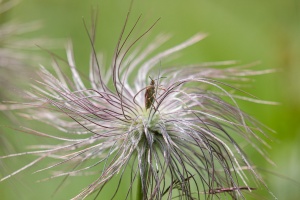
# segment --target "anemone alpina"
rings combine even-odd
[[[27,108],[21,115],[26,118],[37,120],[54,127],[61,133],[48,133],[22,127],[23,132],[56,140],[56,145],[35,144],[36,150],[3,156],[1,159],[32,154],[38,158],[0,180],[2,181],[48,158],[57,159],[56,163],[36,171],[54,170],[61,165],[73,166],[71,170],[55,173],[47,179],[81,175],[85,172],[96,171],[98,166],[102,166],[102,170],[91,184],[72,199],[83,199],[95,192],[98,198],[104,187],[117,173],[121,184],[125,169],[130,169],[131,179],[128,185],[128,195],[123,199],[129,199],[130,193],[137,188],[137,199],[211,199],[215,196],[220,199],[223,195],[235,199],[244,198],[243,191],[251,191],[259,185],[265,185],[261,177],[257,174],[237,141],[241,141],[251,146],[263,155],[258,143],[267,145],[261,137],[264,133],[261,124],[240,110],[236,98],[261,103],[269,103],[254,98],[235,95],[225,89],[240,90],[226,83],[226,79],[240,83],[249,80],[248,76],[263,74],[270,71],[256,71],[243,67],[215,67],[236,64],[232,61],[214,62],[167,68],[160,64],[173,54],[202,40],[207,35],[199,33],[178,45],[150,57],[158,48],[169,39],[169,35],[159,35],[150,45],[133,48],[152,29],[156,22],[138,37],[131,38],[140,21],[139,17],[126,36],[125,32],[128,15],[116,46],[110,70],[104,71],[105,65],[101,56],[97,56],[94,45],[95,35],[95,26],[89,36],[92,48],[90,59],[90,69],[88,85],[76,68],[71,42],[67,48],[67,62],[73,77],[69,79],[61,70],[58,57],[54,56],[53,68],[56,74],[52,74],[43,67],[39,73],[41,79],[33,86],[34,92],[26,92],[26,96],[29,100],[16,108]],[[254,187],[249,186],[250,179],[254,179],[259,184]],[[119,189],[120,184],[115,187],[114,198]]]
[[[17,91],[24,90],[23,86],[24,82],[27,82],[34,72],[34,67],[36,62],[40,62],[43,60],[41,56],[38,56],[31,51],[37,49],[36,44],[47,45],[50,49],[56,43],[55,41],[40,37],[29,38],[23,36],[29,33],[36,31],[41,27],[41,22],[35,21],[25,23],[17,22],[9,18],[8,13],[21,1],[17,0],[12,0],[6,1],[0,0],[0,101],[7,100],[16,96]],[[4,153],[13,152],[14,148],[9,139],[4,136],[4,132],[1,126],[0,131],[0,152],[6,152]],[[12,116],[9,112],[0,112],[1,124],[2,127],[4,121],[2,117],[11,119],[12,124],[16,123],[16,118]],[[8,169],[0,159],[0,174],[4,174]],[[11,106],[0,104],[0,110],[11,109]]]

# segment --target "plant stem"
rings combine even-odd
[[[143,200],[143,193],[142,186],[141,177],[139,174],[137,177],[137,182],[138,180],[137,185],[136,200]]]

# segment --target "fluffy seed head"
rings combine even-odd
[[[128,189],[128,195],[123,199],[130,199],[130,192],[135,187],[134,182],[140,182],[144,199],[207,199],[216,196],[220,198],[228,195],[234,199],[243,198],[242,191],[255,189],[248,185],[249,179],[254,179],[259,183],[264,184],[248,160],[242,146],[237,141],[242,141],[260,152],[257,142],[266,144],[258,135],[264,134],[259,123],[240,110],[236,101],[237,98],[260,102],[256,99],[234,95],[226,89],[238,89],[226,83],[226,80],[238,82],[248,81],[248,76],[261,74],[268,71],[254,71],[244,67],[214,67],[235,64],[231,61],[205,63],[186,66],[168,67],[163,66],[159,63],[166,60],[173,54],[196,43],[205,38],[207,34],[199,33],[178,45],[149,57],[161,45],[169,39],[169,35],[159,35],[149,46],[138,46],[138,42],[150,31],[151,27],[135,39],[131,37],[139,23],[140,17],[131,28],[128,35],[124,35],[128,18],[127,18],[116,47],[113,59],[109,65],[110,69],[105,72],[105,63],[101,55],[96,56],[94,45],[95,33],[94,28],[90,37],[92,52],[90,58],[90,72],[88,82],[81,76],[76,67],[71,42],[67,46],[67,62],[71,72],[71,77],[67,77],[60,69],[59,58],[54,56],[53,68],[55,75],[42,67],[39,73],[40,79],[26,95],[31,101],[17,108],[27,108],[21,115],[26,118],[37,120],[55,127],[60,133],[34,130],[22,127],[22,131],[43,137],[47,137],[56,141],[55,145],[35,144],[36,150],[1,157],[1,159],[16,156],[35,154],[37,158],[22,168],[1,179],[2,181],[34,165],[44,159],[57,159],[56,163],[36,171],[54,170],[60,166],[71,165],[72,169],[54,174],[49,179],[60,177],[78,176],[91,171],[96,171],[101,166],[101,172],[96,173],[94,181],[73,199],[82,199],[95,192],[100,195],[105,185],[114,177],[118,176],[121,182],[126,169],[130,169],[131,175],[130,183],[125,185]],[[115,189],[117,194],[119,184]]]

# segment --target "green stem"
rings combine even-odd
[[[143,196],[142,183],[140,174],[138,175],[137,176],[137,182],[138,180],[137,185],[136,200],[143,200]]]

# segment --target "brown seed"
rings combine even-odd
[[[150,76],[151,82],[149,86],[147,86],[145,94],[145,104],[146,110],[150,108],[153,103],[155,99],[155,82]]]

